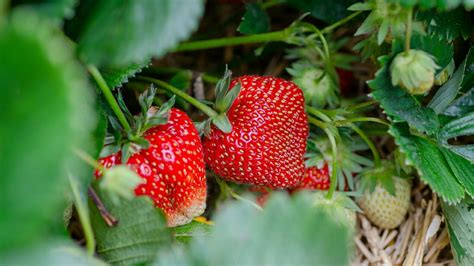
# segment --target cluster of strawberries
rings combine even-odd
[[[213,125],[202,140],[195,126],[187,114],[175,107],[170,110],[167,123],[155,126],[146,131],[143,136],[150,144],[148,148],[141,149],[130,156],[126,164],[143,178],[144,182],[135,188],[136,195],[148,195],[165,213],[170,226],[183,225],[204,212],[206,201],[206,187],[205,164],[222,179],[238,183],[275,188],[294,188],[300,186],[327,189],[329,185],[327,169],[318,170],[314,167],[305,170],[304,159],[307,138],[309,130],[303,93],[294,83],[279,78],[254,76],[244,76],[233,80],[229,87],[229,92],[239,82],[240,92],[225,114],[233,127],[228,134]],[[107,168],[121,163],[121,151],[100,159],[100,163]],[[100,176],[101,172],[96,172],[96,177]]]

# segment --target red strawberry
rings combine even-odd
[[[225,133],[213,125],[203,142],[206,163],[213,171],[224,179],[239,183],[267,186],[273,188],[284,188],[296,186],[302,179],[304,171],[304,161],[303,157],[306,149],[306,139],[308,135],[308,127],[307,116],[304,109],[304,101],[303,92],[294,83],[275,77],[245,76],[233,80],[229,87],[231,91],[239,81],[241,87],[241,91],[226,114],[232,126],[230,133]]]
[[[330,178],[328,166],[327,164],[320,168],[313,166],[309,167],[305,169],[305,173],[303,179],[299,185],[294,190],[311,189],[324,190],[328,190],[330,186]]]
[[[154,126],[144,132],[143,136],[150,144],[149,148],[141,150],[131,155],[126,163],[146,181],[142,184],[138,185],[135,190],[136,195],[147,195],[155,202],[156,206],[162,209],[166,215],[169,226],[175,226],[187,223],[197,216],[202,214],[206,206],[206,181],[202,147],[198,133],[191,119],[181,110],[172,108],[169,113],[169,118],[166,124]],[[100,159],[100,163],[107,168],[117,164],[121,164],[121,152]],[[96,177],[100,176],[101,172],[96,172]]]
[[[340,91],[342,95],[346,95],[350,94],[353,88],[355,81],[356,81],[353,72],[344,69],[338,68],[337,67],[336,71],[339,77]]]

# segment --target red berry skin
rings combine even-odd
[[[295,186],[301,181],[304,171],[304,161],[303,157],[306,149],[306,141],[308,134],[308,121],[305,109],[303,92],[293,83],[280,78],[253,76],[244,76],[231,81],[230,90],[239,81],[241,85],[241,91],[229,110],[227,115],[232,125],[232,131],[226,134],[213,126],[209,134],[204,138],[203,142],[205,161],[213,171],[224,179],[238,183],[265,186],[272,188],[286,188]]]
[[[320,168],[313,166],[306,168],[303,180],[301,182],[295,189],[296,190],[308,189],[313,190],[328,190],[330,186],[330,178],[328,166],[326,163],[322,168]]]
[[[342,95],[346,96],[350,94],[353,88],[353,85],[356,81],[353,72],[339,68],[337,68],[336,71],[339,77],[340,89]]]
[[[127,165],[146,181],[136,187],[135,192],[136,196],[145,195],[151,198],[157,207],[161,208],[166,215],[169,226],[176,226],[188,223],[195,217],[200,215],[204,212],[206,205],[206,185],[205,168],[202,145],[197,131],[193,123],[186,113],[178,109],[172,108],[167,124],[155,126],[144,133],[143,137],[150,142],[150,147],[134,154],[127,160]],[[100,159],[100,163],[107,168],[121,163],[121,152]],[[96,172],[96,177],[100,176],[101,172]]]

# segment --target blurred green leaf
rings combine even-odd
[[[270,18],[265,10],[259,4],[253,3],[246,3],[246,11],[238,28],[238,31],[243,34],[255,34],[268,32],[270,29]]]
[[[289,5],[298,9],[303,12],[310,12],[312,16],[321,20],[329,24],[337,21],[349,15],[350,13],[347,8],[358,1],[354,0],[334,0],[330,1],[312,0],[285,0]]]
[[[173,234],[174,236],[179,242],[187,244],[190,243],[193,238],[208,235],[212,228],[212,225],[200,222],[194,221],[193,221],[189,223],[188,224],[173,228]]]
[[[87,62],[103,66],[122,66],[144,62],[152,57],[160,57],[179,43],[187,38],[197,27],[205,5],[202,0],[187,1],[183,0],[128,0],[124,1],[108,0],[88,0],[81,2],[78,8],[78,16],[69,24],[68,31],[78,43],[78,52]]]
[[[349,263],[350,252],[348,244],[351,238],[349,230],[347,226],[337,223],[332,215],[323,208],[319,208],[314,205],[314,198],[303,192],[292,198],[283,194],[276,193],[269,200],[262,213],[246,202],[234,202],[217,214],[212,232],[209,236],[197,237],[193,239],[185,254],[182,249],[176,247],[169,251],[162,251],[158,257],[157,265],[298,265],[345,265]]]
[[[0,28],[0,51],[9,51],[0,53],[0,114],[2,121],[0,133],[0,148],[2,156],[0,161],[2,206],[0,214],[0,227],[6,229],[0,232],[0,249],[13,248],[39,239],[48,234],[48,222],[57,208],[64,200],[64,192],[66,188],[66,169],[82,175],[89,169],[73,155],[71,147],[80,147],[86,149],[91,146],[90,135],[94,127],[95,115],[92,109],[93,99],[84,71],[75,60],[73,48],[68,40],[49,22],[39,18],[30,11],[21,10],[13,13],[7,24]]]
[[[3,265],[80,265],[101,266],[105,266],[105,263],[91,256],[88,256],[82,248],[68,241],[48,239],[33,247],[20,249],[4,254],[0,254],[0,260]]]
[[[154,260],[160,249],[170,244],[172,240],[171,232],[167,227],[165,218],[161,210],[155,207],[149,198],[145,197],[137,197],[129,201],[122,201],[120,205],[115,205],[108,197],[104,197],[100,190],[95,190],[112,216],[113,216],[119,221],[116,226],[110,227],[105,223],[96,206],[90,201],[91,217],[97,244],[97,253],[105,262],[115,265],[125,265],[149,263]]]
[[[64,19],[71,19],[74,15],[74,6],[77,4],[78,0],[12,0],[11,5],[17,8],[25,9],[31,11],[33,11],[45,18],[49,19],[56,23],[60,23]]]
[[[444,115],[455,116],[461,116],[471,112],[474,112],[474,87],[472,87],[472,88],[453,102],[445,109],[443,113]]]
[[[389,132],[394,138],[401,151],[405,154],[407,160],[410,164],[415,166],[421,179],[425,182],[445,201],[451,203],[459,202],[464,196],[464,188],[459,184],[458,179],[453,173],[450,166],[438,146],[427,139],[411,135],[408,127],[406,123],[396,123],[391,125]]]
[[[401,4],[402,6],[407,7],[413,7],[417,5],[424,9],[432,8],[436,8],[439,10],[448,10],[453,9],[457,7],[462,4],[467,8],[471,7],[472,8],[473,3],[469,0],[435,0],[437,1],[429,0],[389,0],[389,2],[396,2]]]
[[[451,246],[455,255],[455,258],[458,265],[463,266],[474,265],[474,247],[472,238],[474,230],[474,200],[468,197],[467,197],[457,205],[450,205],[442,201],[441,204],[444,214],[447,220],[448,230],[450,236]]]

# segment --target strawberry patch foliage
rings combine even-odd
[[[398,228],[407,215],[414,189],[423,182],[440,200],[451,248],[446,252],[460,265],[473,265],[474,129],[474,58],[472,1],[344,0],[207,0],[38,0],[0,0],[0,199],[0,261],[5,264],[164,265],[348,265],[354,257],[357,211],[379,228]]]

